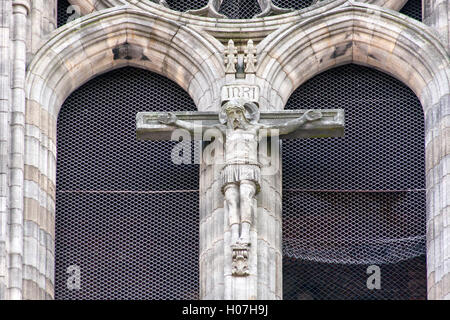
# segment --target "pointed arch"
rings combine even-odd
[[[261,52],[257,74],[262,87],[270,87],[262,103],[267,108],[282,109],[291,93],[304,82],[315,75],[330,68],[344,64],[353,63],[369,66],[390,74],[402,81],[412,89],[420,99],[425,110],[439,102],[439,99],[449,93],[450,60],[445,48],[437,35],[432,29],[421,23],[395,12],[371,5],[357,3],[333,9],[327,12],[288,26],[270,35],[258,45]]]
[[[134,66],[158,73],[172,80],[182,87],[191,96],[199,110],[211,110],[220,104],[220,93],[222,78],[224,72],[219,51],[209,43],[196,31],[174,21],[168,20],[153,14],[125,7],[118,7],[95,12],[76,20],[56,30],[34,58],[29,67],[26,78],[26,106],[25,135],[22,142],[25,146],[24,165],[24,220],[26,224],[49,235],[48,239],[54,239],[56,166],[56,126],[58,113],[66,97],[83,84],[97,75],[125,66]],[[32,234],[24,234],[24,279],[53,297],[54,257],[51,241],[46,250],[39,251],[39,242]],[[37,293],[28,293],[32,298]],[[30,253],[40,251],[39,255]]]
[[[371,67],[392,75],[412,89],[421,102],[425,116],[425,135],[427,190],[427,274],[430,299],[442,299],[450,294],[443,284],[449,277],[446,267],[450,258],[445,249],[445,239],[450,231],[443,227],[442,220],[448,209],[449,204],[450,176],[444,168],[448,167],[450,130],[447,120],[450,116],[450,58],[443,42],[430,27],[391,10],[386,10],[376,6],[348,1],[346,6],[340,7],[291,25],[270,35],[259,44],[260,58],[257,76],[264,95],[260,101],[262,108],[281,110],[295,89],[313,76],[336,66],[353,63]]]

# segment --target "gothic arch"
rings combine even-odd
[[[263,104],[273,109],[282,109],[293,91],[304,82],[315,75],[330,68],[348,63],[355,63],[375,68],[392,75],[406,84],[414,91],[421,101],[425,111],[450,92],[450,60],[445,48],[433,30],[421,23],[395,12],[382,9],[376,6],[356,3],[336,8],[325,13],[286,27],[270,35],[258,45],[261,52],[260,61],[257,73],[262,87],[271,89],[264,90]]]
[[[392,11],[369,5],[349,1],[348,5],[331,10],[318,17],[313,17],[289,26],[270,35],[258,45],[261,53],[257,74],[263,94],[260,101],[262,107],[279,110],[284,108],[287,101],[296,88],[315,75],[326,70],[343,64],[354,63],[374,68],[394,76],[412,89],[421,102],[425,116],[425,136],[427,207],[427,258],[428,295],[430,299],[440,299],[446,294],[441,288],[445,275],[445,268],[442,257],[446,257],[444,233],[441,226],[441,222],[448,206],[448,172],[445,168],[450,149],[448,144],[449,130],[445,120],[450,114],[450,58],[443,43],[432,29],[419,22]]]
[[[27,73],[25,94],[27,100],[24,139],[22,143],[25,147],[24,164],[24,218],[29,225],[34,224],[33,228],[50,235],[49,239],[54,239],[56,164],[56,127],[58,112],[66,97],[87,81],[99,74],[125,66],[134,66],[164,75],[178,84],[190,94],[199,110],[207,110],[219,103],[223,69],[218,50],[202,38],[200,34],[184,26],[149,13],[128,8],[118,7],[91,14],[74,21],[55,31],[36,55],[30,65]],[[24,234],[24,267],[27,271],[25,280],[32,282],[49,295],[53,297],[53,268],[54,260],[52,248],[53,241],[42,249],[33,236]],[[42,256],[28,259],[28,252],[41,252]]]

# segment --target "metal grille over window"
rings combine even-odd
[[[71,6],[68,0],[58,0],[57,7],[57,26],[58,28],[66,24],[67,23],[70,16],[70,12],[69,7]]]
[[[298,10],[300,10],[310,6],[313,2],[313,0],[273,0],[273,3],[279,7],[282,8],[290,8]]]
[[[409,0],[405,5],[400,12],[410,17],[419,21],[422,21],[422,1],[420,0]]]
[[[175,141],[137,141],[136,136],[136,113],[144,111],[191,111],[195,110],[194,102],[180,87],[164,77],[140,69],[122,68],[95,78],[73,93],[65,102],[61,110],[58,121],[57,203],[56,210],[56,299],[197,299],[199,280],[198,260],[199,208],[199,173],[197,165],[174,165],[171,160],[171,152]],[[81,290],[68,290],[67,285],[67,269],[72,266],[80,267]]]
[[[234,19],[250,19],[261,12],[261,9],[259,5],[257,0],[224,0],[222,4],[219,12],[225,15],[229,18]]]
[[[346,113],[346,131],[345,138],[292,140],[283,141],[283,207],[284,299],[426,299],[426,210],[424,136],[424,118],[420,102],[411,90],[392,77],[371,69],[354,65],[348,65],[327,71],[313,78],[296,90],[288,102],[286,109],[315,109],[344,108]],[[370,276],[367,271],[373,264],[381,269],[381,290],[368,290],[366,281]]]
[[[208,1],[209,0],[182,0],[184,1],[176,0],[166,0],[166,1],[170,8],[177,11],[184,12],[188,10],[192,10],[199,9],[207,5]]]

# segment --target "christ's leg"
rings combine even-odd
[[[231,243],[236,244],[239,238],[240,221],[239,206],[239,190],[237,184],[230,184],[225,187],[224,194],[227,207],[229,215],[229,222],[231,230]]]
[[[241,231],[240,242],[247,244],[250,244],[250,229],[252,222],[255,208],[254,204],[254,200],[256,192],[256,186],[254,182],[249,180],[243,180],[240,184],[240,200],[241,222]]]

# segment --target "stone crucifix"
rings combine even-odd
[[[224,197],[229,226],[231,230],[231,238],[233,269],[233,276],[248,276],[249,272],[247,263],[248,253],[251,248],[250,230],[257,210],[256,197],[261,188],[261,162],[259,158],[259,150],[262,130],[266,136],[273,135],[290,138],[324,137],[331,136],[342,136],[344,129],[344,110],[296,110],[261,113],[255,103],[245,99],[232,99],[224,104],[219,113],[203,112],[186,112],[170,113],[158,112],[140,113],[137,117],[137,139],[150,140],[170,139],[172,132],[178,128],[186,129],[195,139],[203,139],[203,133],[209,130],[215,130],[221,133],[224,147],[223,152],[221,171],[221,191]],[[195,134],[201,131],[201,135]]]

